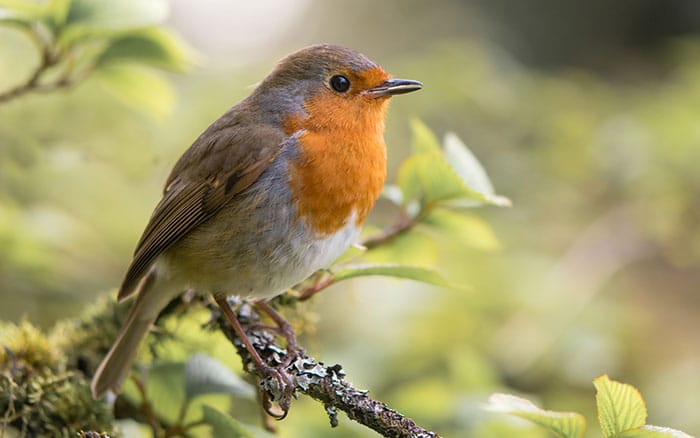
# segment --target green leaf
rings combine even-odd
[[[46,13],[54,27],[54,28],[62,26],[66,22],[70,7],[71,3],[71,0],[50,0],[46,5]]]
[[[444,142],[444,154],[447,161],[463,181],[469,189],[484,196],[485,202],[493,205],[504,206],[511,206],[510,200],[495,193],[493,186],[488,176],[483,167],[474,155],[460,139],[453,133],[451,132],[446,134]]]
[[[70,47],[82,41],[116,36],[126,31],[132,31],[162,24],[168,16],[170,6],[166,0],[72,0],[66,19],[66,27],[61,34],[59,42],[61,47]]]
[[[398,278],[409,279],[438,286],[450,288],[460,289],[460,287],[453,284],[444,279],[442,276],[433,270],[421,267],[400,265],[396,264],[360,264],[356,265],[347,265],[338,270],[333,273],[333,278],[337,282],[357,277],[368,276],[389,276]]]
[[[152,27],[121,35],[109,41],[108,45],[96,60],[96,67],[106,66],[116,63],[127,61],[149,64],[156,67],[176,72],[184,72],[192,63],[192,55],[186,44],[172,33],[159,28]]]
[[[149,401],[152,405],[158,417],[166,419],[169,422],[176,422],[181,408],[186,402],[184,383],[184,363],[178,362],[176,363],[161,363],[153,365],[149,370],[146,382],[146,393]]]
[[[364,261],[372,263],[384,264],[388,263],[395,264],[426,267],[428,268],[433,267],[437,264],[439,257],[439,250],[434,238],[423,230],[419,228],[414,228],[410,232],[402,233],[396,236],[389,241],[370,250],[365,252],[362,257]]]
[[[441,153],[440,143],[434,133],[419,119],[412,119],[411,124],[413,137],[412,142],[412,149],[414,154],[431,153]]]
[[[38,21],[44,18],[45,14],[44,5],[32,1],[20,0],[0,0],[0,24],[11,25],[29,29],[33,22]]]
[[[529,400],[508,394],[494,394],[490,396],[487,409],[494,412],[501,412],[516,416],[530,421],[547,429],[559,437],[566,438],[579,438],[583,437],[585,430],[585,418],[581,415],[577,413],[565,412],[559,412],[544,410],[538,407]]]
[[[510,205],[510,201],[506,198],[495,194],[491,183],[482,167],[473,155],[453,133],[446,136],[445,150],[441,149],[439,144],[433,133],[420,121],[414,120],[412,124],[413,130],[413,146],[414,154],[402,163],[398,175],[398,183],[403,195],[403,204],[407,205],[419,199],[423,204],[438,203],[454,203],[458,206],[472,206],[485,203],[493,205],[504,206]]]
[[[191,399],[199,395],[217,393],[221,393],[253,399],[257,396],[255,388],[235,374],[227,367],[217,360],[209,356],[202,354],[196,354],[185,363],[184,368],[185,393],[187,399]]]
[[[436,208],[431,211],[426,218],[422,220],[422,223],[432,227],[441,234],[461,245],[465,245],[485,251],[496,251],[500,249],[501,245],[491,227],[487,222],[475,215],[457,212],[443,208]]]
[[[439,153],[424,153],[409,157],[403,164],[399,172],[399,185],[404,191],[405,202],[413,200],[421,196],[424,203],[431,203],[473,197],[478,195],[470,191],[454,171]]]
[[[158,74],[142,67],[122,65],[118,66],[114,65],[100,69],[95,72],[95,77],[104,88],[118,99],[128,105],[141,110],[157,118],[163,118],[169,115],[175,101],[175,95],[168,81]]]
[[[67,17],[67,24],[74,25],[80,25],[98,29],[115,30],[133,29],[161,24],[168,17],[169,7],[167,0],[72,0]]]
[[[615,435],[615,438],[694,438],[691,436],[681,431],[669,428],[649,425],[646,425],[639,428],[626,431]]]
[[[238,421],[210,406],[205,405],[202,407],[203,411],[203,422],[212,426],[212,436],[216,437],[239,438],[255,438],[253,433]]]
[[[638,390],[630,385],[611,380],[607,375],[603,375],[593,381],[597,391],[596,400],[599,421],[605,438],[609,438],[631,429],[639,428],[645,424],[647,416],[647,411],[642,397]]]
[[[411,156],[402,162],[399,168],[398,175],[398,186],[401,192],[401,200],[403,205],[405,206],[417,200],[422,196],[421,183],[419,175],[419,168],[422,164],[417,156]],[[398,196],[394,196],[394,199],[398,199]]]

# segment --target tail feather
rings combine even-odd
[[[115,342],[108,353],[99,366],[91,382],[91,390],[94,400],[100,397],[108,390],[118,392],[129,373],[142,341],[162,309],[178,291],[170,285],[155,278],[156,273],[153,269],[139,284],[137,290],[138,295],[120,332]]]

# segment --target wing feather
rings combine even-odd
[[[239,193],[252,184],[279,154],[285,137],[281,131],[270,127],[252,126],[248,128],[232,122],[229,126],[236,130],[222,128],[220,119],[214,124],[193,144],[176,165],[168,180],[165,192],[148,223],[136,248],[133,259],[120,288],[118,298],[122,300],[131,295],[140,280],[148,271],[159,255],[218,212]],[[227,113],[224,117],[232,117],[236,115]]]

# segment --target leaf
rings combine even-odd
[[[152,405],[158,417],[163,418],[172,423],[177,420],[180,410],[186,401],[184,383],[184,363],[180,362],[159,363],[152,366],[149,370],[146,382],[146,393],[149,401]]]
[[[114,30],[134,29],[149,26],[158,25],[165,21],[169,12],[168,0],[72,0],[66,22],[71,25],[79,25],[97,29]]]
[[[121,35],[109,41],[108,46],[98,57],[95,64],[98,68],[120,62],[129,61],[143,63],[175,72],[184,72],[192,63],[192,54],[183,41],[171,33],[162,29],[153,27],[139,30]]]
[[[82,41],[115,36],[126,31],[132,31],[162,24],[168,16],[170,6],[166,0],[72,0],[66,19],[66,27],[60,35],[59,43],[62,48],[70,47]]]
[[[204,405],[202,408],[203,412],[203,422],[212,426],[212,432],[211,436],[217,437],[238,438],[255,438],[253,433],[240,423],[229,416],[208,405]]]
[[[219,361],[209,356],[202,354],[196,354],[187,361],[184,366],[185,395],[187,399],[191,399],[197,396],[205,394],[221,393],[253,399],[256,397],[256,390]]]
[[[628,430],[638,428],[644,425],[647,417],[647,413],[643,398],[637,389],[630,385],[611,380],[607,375],[602,375],[593,381],[597,391],[596,400],[599,421],[605,438],[613,437]]]
[[[446,136],[445,150],[443,151],[433,133],[420,121],[414,120],[412,124],[414,137],[413,144],[414,154],[404,161],[399,169],[398,182],[403,194],[403,204],[407,205],[416,200],[421,200],[423,204],[446,202],[455,202],[462,206],[472,206],[484,203],[499,206],[511,205],[507,198],[495,194],[492,186],[484,170],[476,159],[454,134]]]
[[[649,425],[646,425],[639,428],[626,431],[615,435],[615,438],[694,438],[691,436],[681,431],[669,428]]]
[[[505,413],[526,419],[549,430],[559,437],[566,438],[582,438],[585,431],[585,418],[581,415],[577,413],[548,411],[540,408],[527,399],[507,394],[502,394],[498,393],[490,396],[487,409],[491,411]]]
[[[70,7],[71,3],[71,0],[50,0],[46,5],[46,15],[50,18],[54,28],[57,28],[61,26],[66,22]]]
[[[490,225],[476,215],[457,212],[443,208],[437,208],[432,210],[422,222],[427,225],[434,228],[442,235],[457,243],[486,251],[494,251],[499,250],[501,246]]]
[[[412,146],[413,154],[434,153],[440,153],[441,151],[440,144],[437,138],[431,130],[419,119],[414,119],[411,121],[412,135],[413,135]]]
[[[141,110],[157,118],[165,118],[170,112],[175,102],[175,95],[168,81],[158,74],[142,67],[122,65],[118,66],[114,65],[95,71],[95,77],[104,88],[118,99],[128,105]]]
[[[43,19],[45,15],[44,5],[30,1],[22,0],[0,0],[0,24],[12,25],[24,28],[29,28],[33,22]]]
[[[414,228],[408,232],[399,234],[386,243],[373,248],[363,254],[363,260],[370,263],[386,264],[387,263],[414,266],[419,266],[428,268],[433,267],[437,264],[439,257],[439,251],[435,239],[423,230],[419,228]]]
[[[420,197],[424,203],[431,203],[459,199],[467,197],[478,196],[470,191],[454,171],[439,153],[424,153],[415,155],[406,159],[399,170],[399,185],[404,193],[404,205]]]
[[[425,283],[443,287],[459,289],[461,288],[453,284],[444,279],[440,274],[433,270],[421,267],[392,264],[359,264],[357,265],[349,265],[343,266],[340,270],[333,272],[333,278],[337,282],[357,277],[368,276],[387,276],[418,281]]]
[[[444,142],[444,154],[447,161],[464,182],[471,190],[484,196],[487,203],[500,206],[510,206],[511,204],[507,198],[497,195],[489,178],[482,165],[462,141],[458,138],[456,134],[450,132],[446,134]]]

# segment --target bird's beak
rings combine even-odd
[[[423,85],[421,82],[413,80],[397,79],[390,79],[376,87],[366,90],[373,97],[377,98],[379,97],[390,96],[408,93],[421,89]]]

